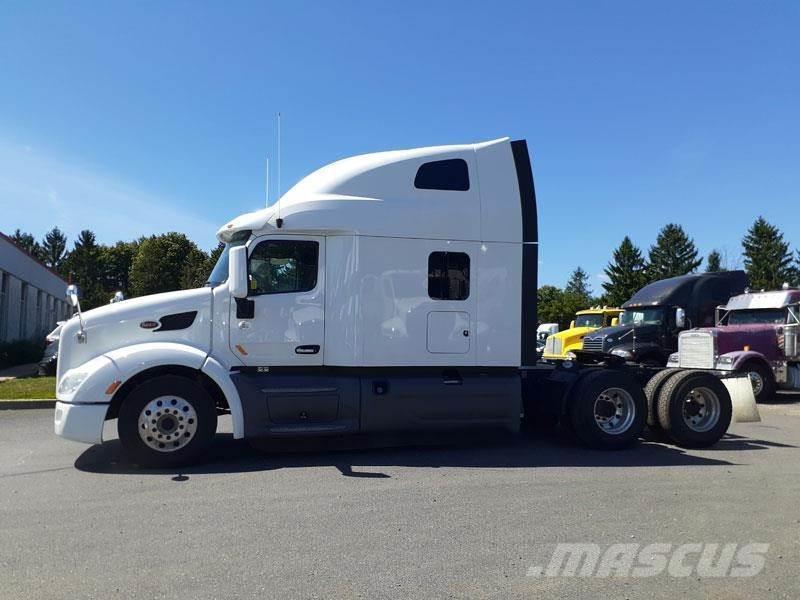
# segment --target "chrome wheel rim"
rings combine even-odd
[[[684,422],[690,429],[696,432],[701,433],[709,431],[716,425],[719,420],[721,412],[721,403],[716,393],[711,389],[704,387],[700,387],[690,390],[684,399],[682,407],[682,414]]]
[[[608,388],[599,393],[594,403],[594,418],[596,423],[601,430],[612,435],[619,435],[629,429],[635,417],[635,403],[631,393],[621,388]]]
[[[155,398],[146,405],[140,413],[138,421],[138,430],[140,438],[146,446],[155,451],[162,453],[174,452],[187,445],[195,437],[198,421],[196,412],[192,404],[187,400],[178,396],[166,395]]]
[[[763,377],[758,372],[754,371],[750,371],[747,373],[750,380],[753,390],[754,395],[758,396],[763,389],[764,385]]]

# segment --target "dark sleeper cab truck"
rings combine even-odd
[[[677,351],[679,335],[683,330],[713,325],[717,307],[727,302],[729,298],[743,292],[747,284],[746,274],[742,271],[723,272],[685,275],[656,281],[644,287],[623,304],[618,326],[601,328],[587,335],[583,341],[583,352],[612,354],[625,360],[653,367],[662,367],[666,365],[670,356]]]
[[[356,156],[327,165],[302,179],[272,207],[239,216],[219,229],[217,236],[226,247],[204,288],[130,299],[82,313],[74,285],[67,292],[78,313],[62,327],[57,375],[56,434],[89,444],[102,442],[103,421],[116,418],[120,441],[132,461],[145,465],[170,466],[196,461],[211,448],[219,414],[230,414],[234,438],[340,435],[360,432],[487,427],[518,431],[522,422],[547,413],[569,423],[581,441],[597,448],[621,448],[637,441],[646,423],[647,401],[642,383],[630,369],[605,359],[588,365],[568,360],[557,366],[538,365],[536,348],[537,216],[532,173],[526,142],[504,138],[484,143],[421,148]],[[713,391],[718,410],[711,427],[694,431],[687,390],[669,399],[675,409],[674,440],[697,446],[716,442],[730,423],[732,398],[715,374],[701,373],[700,382]],[[686,427],[696,436],[680,436]]]

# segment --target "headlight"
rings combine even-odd
[[[678,364],[680,355],[678,351],[669,355],[668,363],[673,363]]]
[[[58,384],[58,394],[67,395],[74,393],[77,389],[85,380],[88,376],[88,373],[79,371],[77,372],[71,372],[65,375]]]
[[[566,355],[567,359],[571,360],[575,360],[577,357],[575,353],[571,351],[570,351],[566,353]]]
[[[611,352],[612,355],[618,356],[627,359],[631,359],[633,356],[631,352],[627,350],[621,349],[613,349]]]
[[[733,360],[733,357],[729,356],[722,356],[717,359],[717,363],[727,365],[732,364]]]

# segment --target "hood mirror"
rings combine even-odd
[[[79,299],[79,288],[74,284],[69,284],[66,290],[66,296],[71,304],[76,310],[80,325],[80,329],[77,334],[77,339],[79,343],[86,343],[86,336],[84,322],[82,316]]]
[[[247,248],[244,246],[238,246],[230,248],[229,254],[229,263],[228,284],[231,295],[236,298],[246,298],[248,294]]]
[[[615,327],[619,325],[619,318],[617,317],[613,317],[611,320],[611,327]]]
[[[111,297],[110,303],[116,303],[121,301],[124,300],[124,296],[122,292],[121,291],[117,291],[112,298]]]
[[[675,311],[675,319],[676,327],[680,328],[684,328],[686,324],[686,318],[685,311],[682,307],[677,307]]]
[[[74,284],[69,284],[66,289],[66,296],[74,308],[79,308],[79,291],[78,287]]]
[[[570,323],[570,329],[574,329],[576,325],[575,321],[573,319]]]

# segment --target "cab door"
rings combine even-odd
[[[246,366],[285,366],[322,365],[324,356],[324,291],[325,237],[290,235],[271,235],[256,238],[248,244],[248,261],[249,293],[247,299],[235,299],[231,302],[229,343],[232,351]]]

